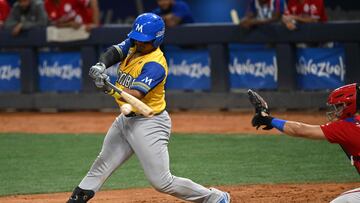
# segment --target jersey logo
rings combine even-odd
[[[151,82],[154,80],[147,77],[146,77],[140,81],[148,85],[149,86],[151,86]]]
[[[117,80],[117,84],[118,83],[123,86],[127,88],[129,88],[133,83],[135,79],[130,75],[121,71],[119,71],[118,74],[119,75]]]
[[[136,27],[135,30],[141,33],[143,33],[143,25],[137,24],[136,23]]]

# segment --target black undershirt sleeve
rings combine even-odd
[[[113,46],[109,47],[104,53],[102,53],[99,59],[99,63],[100,62],[104,64],[105,64],[106,68],[107,68],[119,62],[123,59],[123,55],[121,50],[119,49],[117,49]]]

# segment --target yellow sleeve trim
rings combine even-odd
[[[115,90],[112,89],[108,92],[106,93],[109,94],[109,95],[114,97],[114,98],[118,99],[122,96],[120,94],[115,91]]]
[[[121,95],[117,92],[116,92],[110,96],[114,97],[116,99],[120,99],[121,97]]]
[[[104,92],[110,95],[113,95],[115,92],[112,88],[111,90],[107,92],[106,91]]]

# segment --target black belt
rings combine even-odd
[[[352,159],[355,161],[359,161],[360,163],[360,156],[352,156]]]
[[[129,114],[123,116],[127,117],[131,117],[142,116],[142,114],[138,114],[134,112],[130,112]],[[158,115],[159,115],[165,111],[165,109],[163,110],[158,113],[154,114],[155,116]]]
[[[136,114],[135,112],[131,112],[128,114],[123,116],[128,117],[134,117],[139,115],[141,114]]]

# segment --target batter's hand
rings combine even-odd
[[[101,78],[101,74],[103,74],[105,70],[106,69],[105,64],[101,63],[98,63],[94,65],[90,68],[89,73],[89,75],[92,79],[97,80],[100,76]]]
[[[103,89],[105,86],[106,88],[105,81],[107,81],[109,82],[110,81],[110,77],[104,73],[100,74],[99,73],[98,78],[97,76],[94,80],[94,82],[97,88]]]

